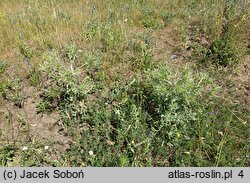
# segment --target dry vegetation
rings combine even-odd
[[[250,77],[250,5],[248,0],[223,0],[219,1],[209,0],[129,0],[125,1],[117,0],[0,0],[0,166],[249,166],[250,139],[249,135]]]

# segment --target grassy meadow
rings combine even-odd
[[[250,166],[250,14],[250,1],[244,0],[90,0],[0,0],[0,166],[81,166],[114,167],[219,166]]]

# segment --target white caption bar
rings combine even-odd
[[[233,168],[211,168],[179,168],[171,167],[169,168],[0,168],[0,183],[18,182],[19,183],[29,183],[55,182],[62,183],[66,182],[97,183],[103,182],[104,183],[124,183],[131,182],[154,183],[184,183],[188,182],[197,183],[209,183],[214,182],[233,183],[237,182],[240,183],[250,183],[250,168],[239,168],[241,167]]]

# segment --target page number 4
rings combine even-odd
[[[243,170],[241,170],[238,175],[239,177],[243,178],[244,176]]]

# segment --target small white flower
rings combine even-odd
[[[93,156],[94,154],[94,153],[91,149],[89,152],[89,155]]]
[[[45,146],[44,149],[47,150],[49,149],[49,146]]]
[[[127,22],[128,20],[129,19],[125,19],[124,22]]]
[[[24,151],[28,150],[28,147],[25,146],[21,149]]]

